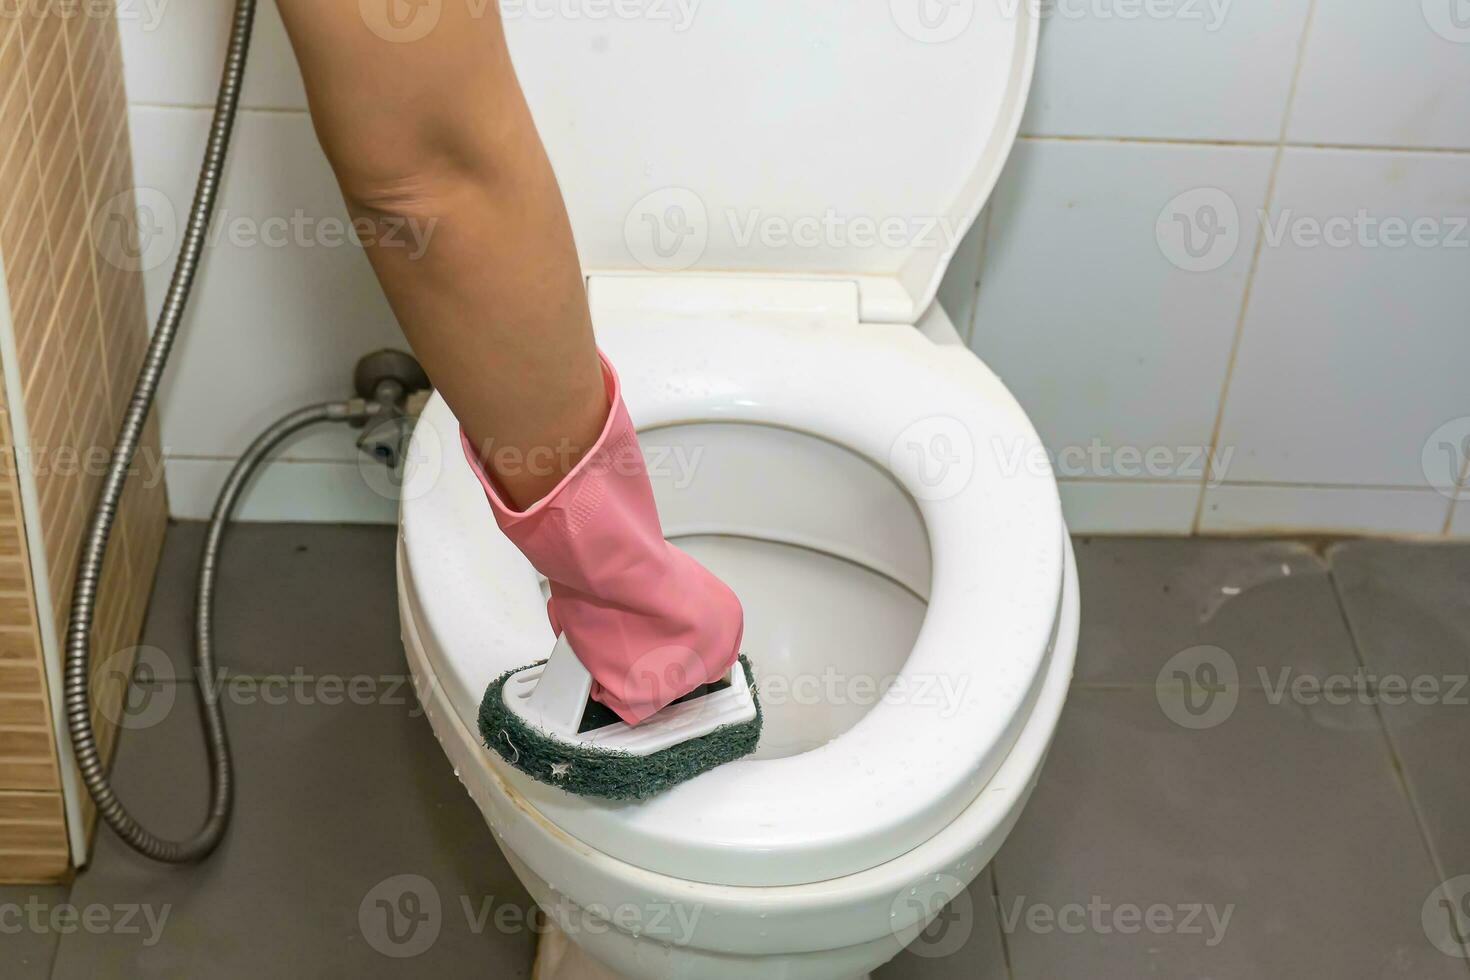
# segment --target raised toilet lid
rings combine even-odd
[[[672,0],[629,4],[584,4],[571,14],[547,4],[506,5],[504,18],[511,54],[564,193],[583,268],[591,275],[657,272],[785,274],[858,283],[864,322],[915,322],[932,301],[950,257],[991,192],[1020,124],[1034,64],[1040,5],[1026,0],[735,0],[719,3]]]
[[[881,700],[851,729],[803,755],[727,764],[642,804],[613,804],[574,797],[521,775],[487,749],[482,757],[517,794],[564,832],[613,857],[670,876],[729,885],[784,885],[827,880],[876,866],[907,851],[940,830],[977,796],[1005,757],[1027,717],[1049,657],[1062,589],[1064,528],[1055,481],[1038,459],[1041,443],[1021,409],[995,376],[965,349],[933,345],[908,326],[801,326],[649,317],[637,323],[600,322],[598,339],[619,369],[630,411],[641,428],[708,420],[768,424],[824,437],[887,469],[914,497],[930,538],[932,577],[927,614],[903,674],[950,678],[960,695],[941,711],[916,700]],[[453,416],[436,396],[420,421],[412,450],[416,471],[402,505],[403,585],[427,656],[463,723],[475,732],[478,704],[487,684],[502,672],[546,657],[553,643],[535,570],[498,532],[481,490],[461,455]],[[920,453],[894,452],[896,446],[925,445],[936,433],[954,470],[937,486]]]

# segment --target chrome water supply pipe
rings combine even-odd
[[[256,8],[256,0],[237,0],[210,132],[180,250],[164,302],[122,422],[83,545],[73,593],[66,641],[63,691],[68,727],[78,768],[103,820],[134,850],[158,861],[181,863],[203,859],[219,845],[230,816],[233,787],[228,740],[219,706],[210,646],[207,640],[208,616],[199,622],[204,638],[196,652],[196,681],[202,702],[212,784],[208,815],[201,829],[187,840],[169,841],[150,833],[129,814],[111,787],[93,730],[89,695],[92,637],[98,592],[113,523],[157,390],[195,281],[220,188],[239,103]],[[281,437],[310,420],[292,415],[268,432]],[[265,455],[243,457],[231,478],[249,476],[240,470]],[[198,597],[203,606],[213,590]],[[211,539],[218,543],[212,523]]]

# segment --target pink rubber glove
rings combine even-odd
[[[633,726],[700,685],[721,679],[738,656],[743,630],[743,609],[732,591],[702,565],[664,539],[641,449],[611,364],[600,354],[611,410],[596,444],[552,491],[524,513],[507,506],[467,437],[460,432],[465,455],[484,489],[500,529],[550,582],[548,613],[554,633],[565,633],[572,648],[593,677],[592,696]]]

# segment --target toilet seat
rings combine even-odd
[[[727,885],[772,886],[816,882],[867,870],[906,852],[938,833],[977,797],[1009,752],[1030,713],[1049,665],[1059,621],[1065,560],[1064,527],[1055,485],[1032,427],[1004,386],[969,351],[932,344],[910,326],[838,324],[811,317],[736,318],[709,314],[639,312],[598,316],[598,339],[620,371],[630,412],[641,428],[714,421],[751,423],[806,432],[847,448],[887,470],[914,498],[927,530],[932,555],[928,613],[901,676],[910,681],[948,678],[959,695],[942,707],[913,698],[879,702],[850,730],[817,749],[792,757],[732,762],[640,805],[580,799],[528,779],[485,750],[483,760],[552,828],[631,865],[677,878]],[[457,445],[457,424],[437,396],[419,422],[410,455],[415,471],[403,494],[400,578],[417,635],[454,710],[472,731],[483,687],[495,676],[545,656],[553,643],[535,570],[498,532]]]

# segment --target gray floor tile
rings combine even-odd
[[[288,704],[230,705],[230,728],[237,764],[237,806],[227,840],[208,862],[179,870],[151,864],[127,851],[107,829],[99,829],[95,857],[73,886],[75,902],[140,904],[162,923],[161,937],[70,934],[61,943],[54,976],[59,980],[112,976],[257,978],[262,968],[289,969],[294,976],[361,977],[415,975],[525,977],[535,942],[524,913],[532,906],[499,852],[480,814],[455,778],[425,719],[401,704],[318,704],[301,695]],[[114,770],[119,793],[146,824],[172,836],[193,831],[203,810],[206,779],[193,710],[183,697],[158,725],[126,734]],[[438,929],[434,943],[410,960],[395,957]],[[503,905],[515,927],[498,930],[494,915]]]
[[[1260,686],[1263,672],[1274,685],[1283,669],[1316,677],[1349,671],[1356,665],[1324,562],[1309,547],[1289,542],[1235,540],[1079,538],[1076,545],[1083,601],[1077,677],[1079,682],[1153,685],[1170,658],[1199,645],[1214,645],[1230,653],[1242,684]]]
[[[1084,977],[1106,980],[1146,977],[1275,980],[1282,977],[1465,978],[1465,964],[1433,947],[1420,918],[1438,880],[1392,768],[1381,728],[1368,707],[1272,703],[1259,692],[1242,692],[1234,710],[1215,727],[1190,731],[1169,720],[1152,691],[1083,689],[1075,689],[1037,793],[994,865],[1014,975],[1019,980]]]
[[[1332,572],[1367,671],[1362,690],[1379,705],[1411,790],[1447,877],[1470,875],[1470,834],[1466,834],[1466,819],[1470,812],[1470,782],[1465,777],[1463,760],[1470,757],[1470,546],[1416,545],[1386,542],[1356,542],[1338,546],[1330,552]]]
[[[1470,754],[1470,710],[1442,699],[1413,709],[1274,686],[1285,680],[1357,679],[1354,640],[1371,669],[1447,679],[1470,670],[1470,550],[1351,544],[1329,552],[1331,570],[1310,548],[1274,542],[1079,539],[1084,609],[1078,684],[1035,798],[996,863],[945,921],[877,974],[882,980],[1008,977],[1066,978],[1454,977],[1465,980],[1467,964],[1433,948],[1422,917],[1441,875],[1470,874],[1461,760]],[[221,661],[240,674],[296,678],[290,686],[236,683],[226,700],[239,770],[237,818],[219,855],[199,867],[171,870],[137,860],[102,829],[93,866],[46,902],[131,912],[140,927],[0,937],[7,969],[12,948],[36,977],[55,948],[55,977],[251,977],[264,973],[322,977],[527,976],[538,920],[399,680],[404,674],[393,591],[393,529],[243,525],[231,530],[219,604]],[[140,686],[115,768],[121,793],[143,819],[177,835],[193,830],[204,805],[205,776],[191,685],[165,682]],[[191,653],[193,585],[202,525],[171,528],[144,640],[185,668]],[[1380,710],[1446,869],[1435,870],[1393,766]],[[1223,648],[1239,682],[1229,683],[1214,652],[1188,662],[1170,659],[1199,645]],[[359,696],[344,698],[338,683],[357,679]],[[1145,915],[1174,917],[1155,933]]]
[[[294,672],[352,676],[404,669],[398,631],[395,580],[396,530],[391,527],[238,523],[227,531],[216,593],[217,663],[234,674],[290,676]],[[205,528],[201,522],[172,524],[167,536],[149,614],[147,642],[163,651],[179,676],[192,677],[195,584]]]
[[[64,932],[79,927],[80,910],[73,914],[69,898],[69,888],[60,886],[0,886],[0,965],[0,973],[9,980],[44,980],[49,977],[56,948]]]
[[[74,884],[74,902],[134,905],[163,925],[157,936],[72,933],[60,943],[54,975],[61,980],[114,976],[256,978],[263,974],[351,978],[413,975],[527,977],[539,920],[419,712],[407,685],[393,596],[392,533],[375,529],[242,526],[227,567],[220,636],[223,659],[285,676],[301,664],[313,677],[286,685],[237,686],[224,703],[238,769],[235,817],[221,850],[204,864],[180,869],[151,864],[127,851],[105,827],[98,830],[95,858]],[[204,810],[207,779],[191,682],[153,684],[135,703],[114,764],[114,781],[122,798],[148,826],[175,837],[194,831]],[[181,628],[178,587],[185,549],[171,539],[170,564],[156,590],[144,642],[157,645]],[[356,687],[337,687],[337,678],[358,678]]]
[[[934,923],[910,943],[905,951],[873,974],[874,980],[1006,980],[1008,975],[994,894],[993,879],[988,869],[970,885],[963,897],[951,903]]]
[[[1456,884],[1470,895],[1470,833],[1466,833],[1470,815],[1470,789],[1467,785],[1465,760],[1470,759],[1470,715],[1464,705],[1384,708],[1385,719],[1416,807],[1446,880],[1463,879]],[[1464,921],[1470,925],[1470,898],[1466,899]]]
[[[1328,551],[1331,572],[1366,665],[1377,673],[1394,672],[1412,676],[1470,671],[1470,546],[1416,544],[1382,541],[1365,541],[1340,544]]]

